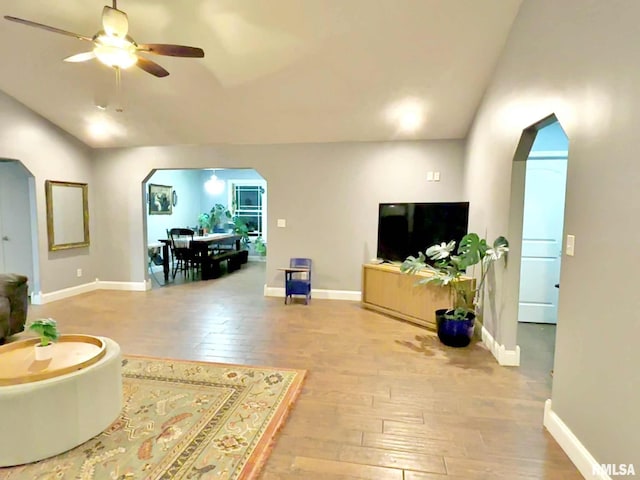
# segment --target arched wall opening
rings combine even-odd
[[[555,114],[551,114],[523,130],[513,159],[508,236],[510,244],[509,263],[505,281],[514,286],[505,300],[505,318],[510,319],[503,324],[499,335],[501,344],[515,345],[515,360],[509,364],[526,365],[536,364],[538,369],[552,370],[555,342],[555,329],[541,326],[545,324],[551,325],[557,316],[557,305],[559,297],[559,282],[563,241],[564,209],[569,142]],[[528,349],[523,355],[522,347]]]
[[[20,160],[0,158],[0,273],[16,273],[27,276],[29,280],[29,295],[40,292],[38,244],[35,184],[35,177]]]
[[[173,273],[167,278],[163,271],[167,268],[161,264],[162,244],[168,237],[168,231],[172,228],[189,228],[199,235],[222,231],[213,224],[213,209],[218,208],[229,215],[227,228],[242,235],[241,248],[248,251],[249,261],[266,262],[266,245],[268,241],[267,220],[268,209],[267,200],[267,181],[257,170],[249,168],[212,168],[201,169],[154,169],[145,178],[142,183],[143,219],[143,230],[145,239],[146,279],[148,288],[172,283]]]

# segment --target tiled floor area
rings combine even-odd
[[[282,299],[263,297],[264,264],[250,263],[238,271],[209,282],[184,282],[146,292],[98,291],[45,305],[31,307],[29,317],[50,316],[58,320],[62,333],[84,333],[108,336],[120,343],[125,353],[259,365],[269,365],[307,369],[309,374],[303,391],[280,435],[260,479],[385,480],[515,480],[528,479],[570,480],[582,478],[542,425],[543,403],[550,395],[549,366],[507,368],[498,366],[486,349],[478,343],[462,350],[443,347],[429,330],[362,309],[357,302],[313,300],[309,306],[300,303],[284,306]]]
[[[545,379],[550,391],[552,383],[552,376],[555,342],[556,326],[551,324],[518,323],[517,342],[521,349],[521,360],[519,369],[520,373],[545,381]]]

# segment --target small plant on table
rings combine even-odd
[[[28,324],[28,329],[36,333],[40,338],[40,342],[39,346],[45,347],[58,340],[59,334],[57,327],[57,322],[51,318],[43,318],[39,319],[35,319]]]

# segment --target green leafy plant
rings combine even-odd
[[[210,228],[210,214],[205,212],[198,215],[198,225],[202,228]]]
[[[215,231],[216,228],[225,229],[232,229],[234,234],[241,236],[241,244],[246,249],[251,242],[249,235],[249,228],[244,220],[231,212],[227,207],[221,204],[215,204],[212,208],[209,215],[209,224],[212,231]]]
[[[243,248],[247,248],[251,242],[249,236],[249,231],[248,227],[242,218],[234,215],[233,219],[234,229],[234,233],[241,236],[241,243]]]
[[[255,239],[254,244],[254,249],[257,254],[261,256],[267,255],[266,254],[266,244],[261,236],[259,236]]]
[[[40,338],[40,346],[46,346],[53,342],[57,341],[59,337],[59,333],[57,329],[57,322],[51,318],[42,318],[40,319],[36,319],[30,322],[27,328],[37,334]]]
[[[227,207],[221,204],[215,204],[211,209],[209,214],[210,216],[210,226],[213,231],[216,228],[223,228],[232,220],[232,216],[231,212],[227,208]]]
[[[492,264],[507,254],[508,250],[508,240],[502,236],[498,237],[491,247],[485,239],[481,239],[476,233],[469,233],[462,238],[456,252],[455,250],[456,242],[443,243],[434,245],[428,248],[425,253],[419,252],[418,257],[410,256],[400,266],[401,273],[414,274],[424,270],[429,274],[421,278],[415,285],[432,284],[446,286],[450,286],[452,308],[444,315],[447,319],[464,320],[469,312],[474,312],[483,291],[486,277]],[[461,277],[466,273],[467,269],[477,265],[480,269],[480,275],[475,288],[469,288],[468,283],[461,281]],[[432,262],[427,262],[428,257]]]

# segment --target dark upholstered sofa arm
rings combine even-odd
[[[16,333],[23,331],[26,319],[28,306],[28,290],[27,277],[16,274],[0,274],[0,340],[4,340],[7,337]]]

